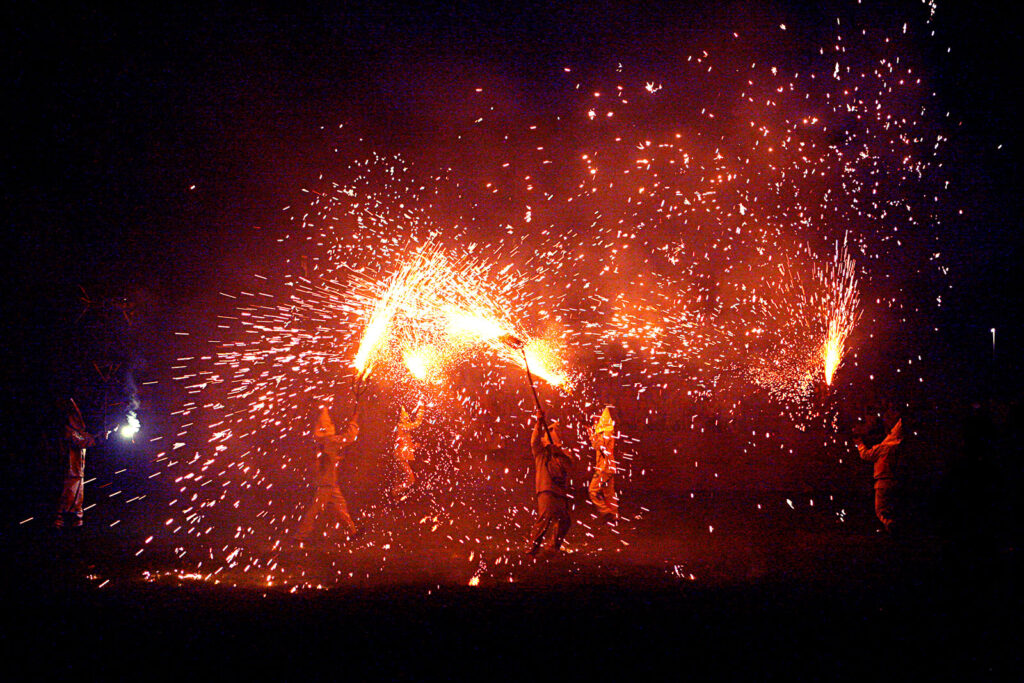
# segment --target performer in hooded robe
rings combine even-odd
[[[84,477],[86,449],[96,444],[96,439],[86,428],[81,412],[73,399],[68,398],[62,406],[64,423],[58,440],[63,471],[63,485],[53,526],[59,528],[64,527],[66,522],[73,527],[80,527],[83,523]]]
[[[326,407],[322,406],[314,432],[314,437],[319,447],[316,465],[317,490],[314,499],[306,510],[295,534],[296,539],[305,541],[312,533],[316,519],[326,508],[332,510],[345,526],[350,534],[356,534],[357,528],[349,512],[347,502],[340,490],[338,483],[338,465],[341,459],[342,448],[356,440],[359,432],[358,422],[353,418],[343,434],[337,434],[334,424]]]
[[[573,462],[561,446],[557,422],[549,423],[547,431],[542,428],[539,414],[535,419],[531,439],[531,449],[535,464],[535,486],[537,506],[537,517],[531,531],[529,555],[535,556],[543,549],[547,554],[555,553],[560,547],[571,525],[568,496],[569,476]]]
[[[422,416],[417,408],[413,412],[413,416],[409,415],[405,408],[401,406],[399,420],[396,426],[396,433],[394,458],[401,471],[402,480],[397,483],[392,490],[393,495],[400,495],[411,489],[415,483],[415,476],[410,463],[415,459],[417,446],[412,436],[411,432],[422,424]]]
[[[897,526],[901,511],[900,506],[901,489],[900,472],[902,445],[904,439],[902,418],[896,416],[894,425],[886,432],[884,423],[880,418],[873,416],[869,419],[863,435],[859,435],[854,441],[861,459],[873,463],[873,471],[876,515],[888,533],[892,533]]]
[[[589,487],[589,496],[598,511],[599,519],[605,521],[619,519],[618,498],[615,488],[616,463],[615,458],[615,443],[616,439],[615,424],[609,405],[589,431],[591,442],[595,451],[595,467]]]

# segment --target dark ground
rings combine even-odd
[[[371,522],[363,538],[346,542],[320,540],[303,549],[287,543],[275,556],[282,565],[306,567],[324,589],[260,584],[259,579],[233,569],[218,576],[219,584],[175,575],[183,564],[158,543],[135,555],[160,513],[144,506],[96,504],[82,529],[56,532],[39,520],[6,523],[2,539],[11,574],[5,583],[3,643],[11,666],[94,679],[111,675],[145,678],[181,674],[201,679],[247,676],[293,679],[315,672],[318,678],[421,680],[437,677],[471,680],[625,674],[646,679],[722,678],[839,679],[858,677],[911,680],[940,675],[960,680],[1020,679],[1019,556],[1005,535],[955,534],[920,522],[904,538],[892,539],[876,530],[868,488],[861,494],[819,494],[629,491],[624,506],[626,520],[615,532],[597,528],[588,508],[577,509],[566,555],[535,565],[503,552],[504,535],[480,546],[488,560],[506,558],[481,573],[457,542],[429,541],[423,528],[403,521],[417,518],[424,499],[410,499],[403,514],[391,512],[396,530]],[[483,518],[456,520],[449,535],[486,534]],[[479,586],[466,585],[474,572],[482,575]]]

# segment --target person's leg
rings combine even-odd
[[[295,533],[296,538],[303,540],[312,533],[314,524],[317,517],[326,503],[325,497],[321,493],[324,489],[318,488],[313,500],[307,508],[300,523],[298,528]]]
[[[400,452],[395,454],[395,461],[399,471],[396,476],[396,481],[391,490],[393,495],[397,496],[403,494],[411,487],[415,480],[413,471],[408,461],[403,458]]]
[[[566,535],[571,525],[571,519],[568,507],[568,501],[564,498],[558,497],[553,508],[552,515],[557,525],[548,547],[551,551],[555,551],[559,550]]]
[[[896,509],[896,503],[895,486],[883,480],[876,483],[875,490],[875,507],[876,515],[887,531],[891,531],[895,522],[897,510]]]
[[[589,496],[591,501],[597,510],[599,516],[610,514],[611,512],[605,499],[602,484],[602,477],[600,472],[596,471],[591,480],[588,489]]]
[[[330,496],[332,508],[348,529],[353,534],[356,530],[356,526],[350,514],[347,502],[340,490],[335,487],[331,492]]]
[[[609,472],[596,472],[591,482],[589,489],[591,499],[597,508],[601,517],[606,517],[618,518],[618,503],[614,487],[614,475]]]
[[[539,550],[551,524],[554,520],[551,501],[550,499],[555,497],[550,494],[542,493],[537,496],[538,514],[531,531],[529,554],[536,555]]]
[[[414,472],[409,461],[403,458],[400,460],[405,478],[404,487],[408,489],[412,488],[415,483],[415,477]]]
[[[82,480],[76,477],[65,477],[63,481],[63,485],[57,508],[55,518],[53,523],[55,527],[63,527],[65,524],[65,516],[75,513],[75,502],[80,490],[80,484]],[[80,503],[78,508],[81,509]]]
[[[84,483],[84,478],[79,477],[77,480],[73,493],[73,498],[70,512],[72,517],[71,526],[82,526],[83,522]]]
[[[607,476],[607,482],[604,488],[604,495],[611,513],[617,521],[619,517],[619,502],[617,492],[615,488],[615,482],[614,473],[609,473]]]

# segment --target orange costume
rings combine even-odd
[[[874,464],[875,509],[877,517],[887,531],[891,531],[898,511],[898,497],[899,493],[897,473],[903,438],[902,420],[900,418],[881,442],[869,447],[861,441],[856,442],[860,458]]]
[[[357,440],[359,428],[355,420],[351,421],[343,434],[337,434],[334,425],[326,408],[322,408],[314,434],[321,450],[317,459],[317,488],[315,497],[305,512],[295,535],[298,540],[305,540],[312,533],[315,521],[322,511],[331,508],[345,525],[350,533],[355,533],[356,527],[349,512],[347,503],[339,488],[337,478],[337,467],[341,457],[341,448]]]
[[[83,525],[84,477],[86,448],[95,445],[95,439],[87,430],[80,411],[73,399],[69,399],[66,408],[66,420],[60,440],[61,455],[65,462],[63,486],[54,523],[54,527],[63,527],[65,523],[65,516],[70,517],[70,524],[75,527]]]
[[[416,417],[412,418],[402,406],[396,432],[395,449],[394,454],[395,460],[401,469],[405,479],[393,487],[392,492],[397,495],[412,488],[415,482],[415,476],[410,463],[415,459],[416,451],[416,444],[410,433],[422,423],[422,417],[417,411],[413,411]]]
[[[615,424],[608,406],[590,431],[591,442],[595,450],[596,456],[594,472],[589,487],[590,499],[597,508],[601,517],[618,519],[618,497],[615,490],[616,463],[615,458]]]

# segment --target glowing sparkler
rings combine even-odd
[[[554,387],[563,388],[570,388],[570,379],[566,374],[553,369],[553,364],[558,361],[551,348],[539,340],[532,340],[526,344],[523,350],[524,357],[522,365],[524,369],[528,366],[534,376],[543,379]]]
[[[360,379],[366,378],[371,370],[374,357],[385,338],[390,324],[396,313],[400,304],[403,292],[394,285],[399,281],[398,278],[388,290],[371,315],[365,331],[359,345],[357,353],[353,364],[356,369]]]
[[[776,271],[779,276],[766,291],[768,296],[755,297],[756,302],[754,317],[760,320],[759,325],[744,334],[763,350],[752,359],[749,376],[773,396],[786,402],[799,403],[811,396],[814,384],[823,379],[826,387],[831,387],[845,354],[847,340],[860,318],[859,295],[855,266],[845,238],[841,244],[837,241],[833,260],[821,265],[813,253],[807,250],[808,263],[802,267],[787,260]]]
[[[122,438],[130,440],[140,431],[141,427],[140,421],[134,411],[130,411],[126,418],[126,424],[121,427],[119,431]]]
[[[448,332],[454,336],[460,336],[488,341],[493,341],[506,334],[511,334],[510,330],[506,329],[495,321],[480,314],[461,310],[454,307],[448,307],[446,311],[448,323]]]

